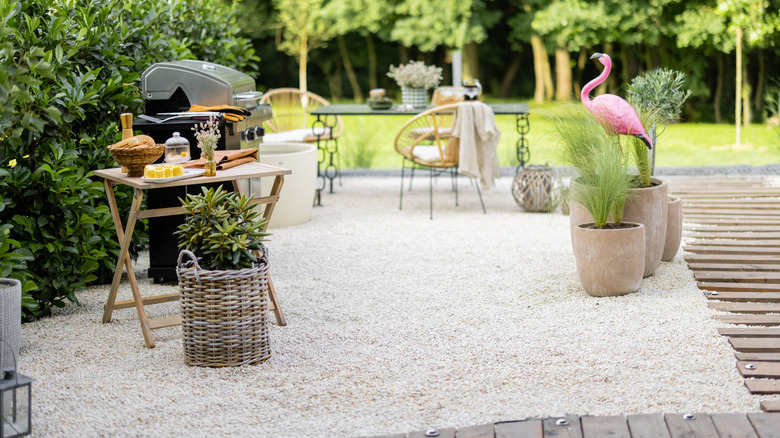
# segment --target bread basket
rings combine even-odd
[[[144,167],[155,162],[163,153],[165,149],[165,144],[156,144],[152,146],[142,145],[128,148],[124,147],[109,146],[108,148],[115,161],[128,169],[127,177],[139,177],[143,176]]]

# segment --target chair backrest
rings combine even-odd
[[[446,105],[463,101],[465,100],[465,88],[461,86],[443,86],[435,89],[433,93],[431,101],[432,105],[437,106]]]
[[[430,109],[414,116],[401,127],[395,138],[394,145],[397,152],[412,161],[419,162],[413,151],[417,146],[432,145],[437,147],[439,155],[437,161],[428,160],[425,164],[441,167],[451,167],[457,165],[459,157],[459,140],[452,136],[453,122],[459,105],[455,103]]]
[[[304,93],[294,88],[280,88],[268,90],[262,97],[259,103],[266,103],[272,106],[273,118],[265,122],[267,129],[273,132],[280,132],[311,128],[316,116],[311,116],[311,112],[322,106],[330,104],[327,100],[316,94],[308,91]],[[343,134],[343,120],[337,116],[337,122],[333,134],[334,138]]]

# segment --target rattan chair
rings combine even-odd
[[[431,101],[432,105],[437,106],[446,105],[463,101],[465,100],[465,88],[458,86],[442,86],[435,89],[434,90]]]
[[[432,220],[433,202],[433,177],[444,173],[449,173],[452,179],[452,184],[457,207],[458,203],[457,173],[459,160],[459,139],[451,135],[453,128],[453,123],[459,104],[455,103],[430,109],[413,117],[403,125],[397,134],[394,143],[395,150],[403,156],[399,208],[402,209],[404,187],[403,182],[408,161],[412,171],[411,176],[412,180],[416,168],[428,169],[430,174],[429,192],[430,200],[430,216]],[[476,185],[483,212],[486,212],[478,183]],[[412,184],[410,179],[410,191]]]
[[[322,106],[329,105],[328,101],[320,96],[308,91],[304,93],[300,89],[288,88],[270,89],[262,96],[260,103],[270,104],[273,112],[273,117],[265,122],[267,134],[263,141],[267,143],[294,141],[301,141],[309,143],[316,143],[318,139],[312,125],[317,118],[311,115],[312,111]],[[342,118],[336,115],[335,119],[324,121],[331,131],[320,132],[320,139],[336,139],[343,134],[344,127]]]

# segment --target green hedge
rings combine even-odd
[[[77,302],[75,292],[91,283],[111,281],[119,248],[101,180],[95,178],[90,170],[116,166],[105,147],[122,137],[117,126],[120,112],[142,113],[139,74],[155,62],[182,59],[200,59],[230,66],[252,74],[257,72],[257,58],[248,40],[238,37],[234,8],[219,0],[123,1],[56,0],[49,2],[24,0],[0,3],[0,185],[0,274],[24,281],[24,318],[50,315],[52,306],[63,306],[66,300]],[[117,192],[120,208],[129,209],[130,189]],[[143,233],[135,233],[134,250],[143,243]]]

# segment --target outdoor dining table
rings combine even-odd
[[[136,307],[143,336],[147,347],[152,348],[156,345],[150,330],[181,325],[181,315],[152,319],[147,318],[144,306],[179,300],[179,292],[149,297],[141,296],[129,251],[130,244],[137,219],[170,216],[187,212],[183,207],[172,207],[149,209],[141,209],[144,190],[185,186],[199,186],[207,183],[230,182],[234,191],[240,195],[242,191],[240,181],[249,178],[274,178],[272,187],[268,196],[254,197],[255,201],[265,205],[263,217],[266,221],[262,231],[267,227],[275,206],[279,199],[285,175],[291,174],[291,170],[256,162],[249,162],[227,169],[218,171],[216,176],[201,176],[160,183],[148,182],[139,177],[129,177],[118,168],[95,170],[95,175],[104,179],[105,190],[120,246],[120,250],[112,283],[107,301],[104,307],[103,324],[111,321],[113,310]],[[126,185],[133,188],[133,199],[125,228],[122,227],[122,220],[117,204],[113,188],[118,185]],[[268,290],[270,302],[278,324],[282,326],[286,324],[270,275],[268,281]],[[126,268],[133,299],[120,301],[115,301],[124,268]]]
[[[412,116],[436,107],[409,108],[403,105],[394,105],[388,109],[373,109],[367,104],[335,104],[322,106],[314,110],[311,114],[317,117],[312,126],[314,133],[317,137],[318,159],[317,175],[320,182],[317,192],[317,204],[321,205],[320,193],[327,186],[326,179],[329,183],[329,192],[333,194],[333,180],[340,174],[335,159],[337,147],[326,148],[327,141],[334,139],[329,136],[336,124],[337,116]],[[527,137],[530,130],[529,114],[530,110],[529,105],[525,103],[487,103],[495,115],[514,115],[516,131],[519,136],[515,144],[516,154],[519,163],[518,170],[530,160],[530,150]]]

